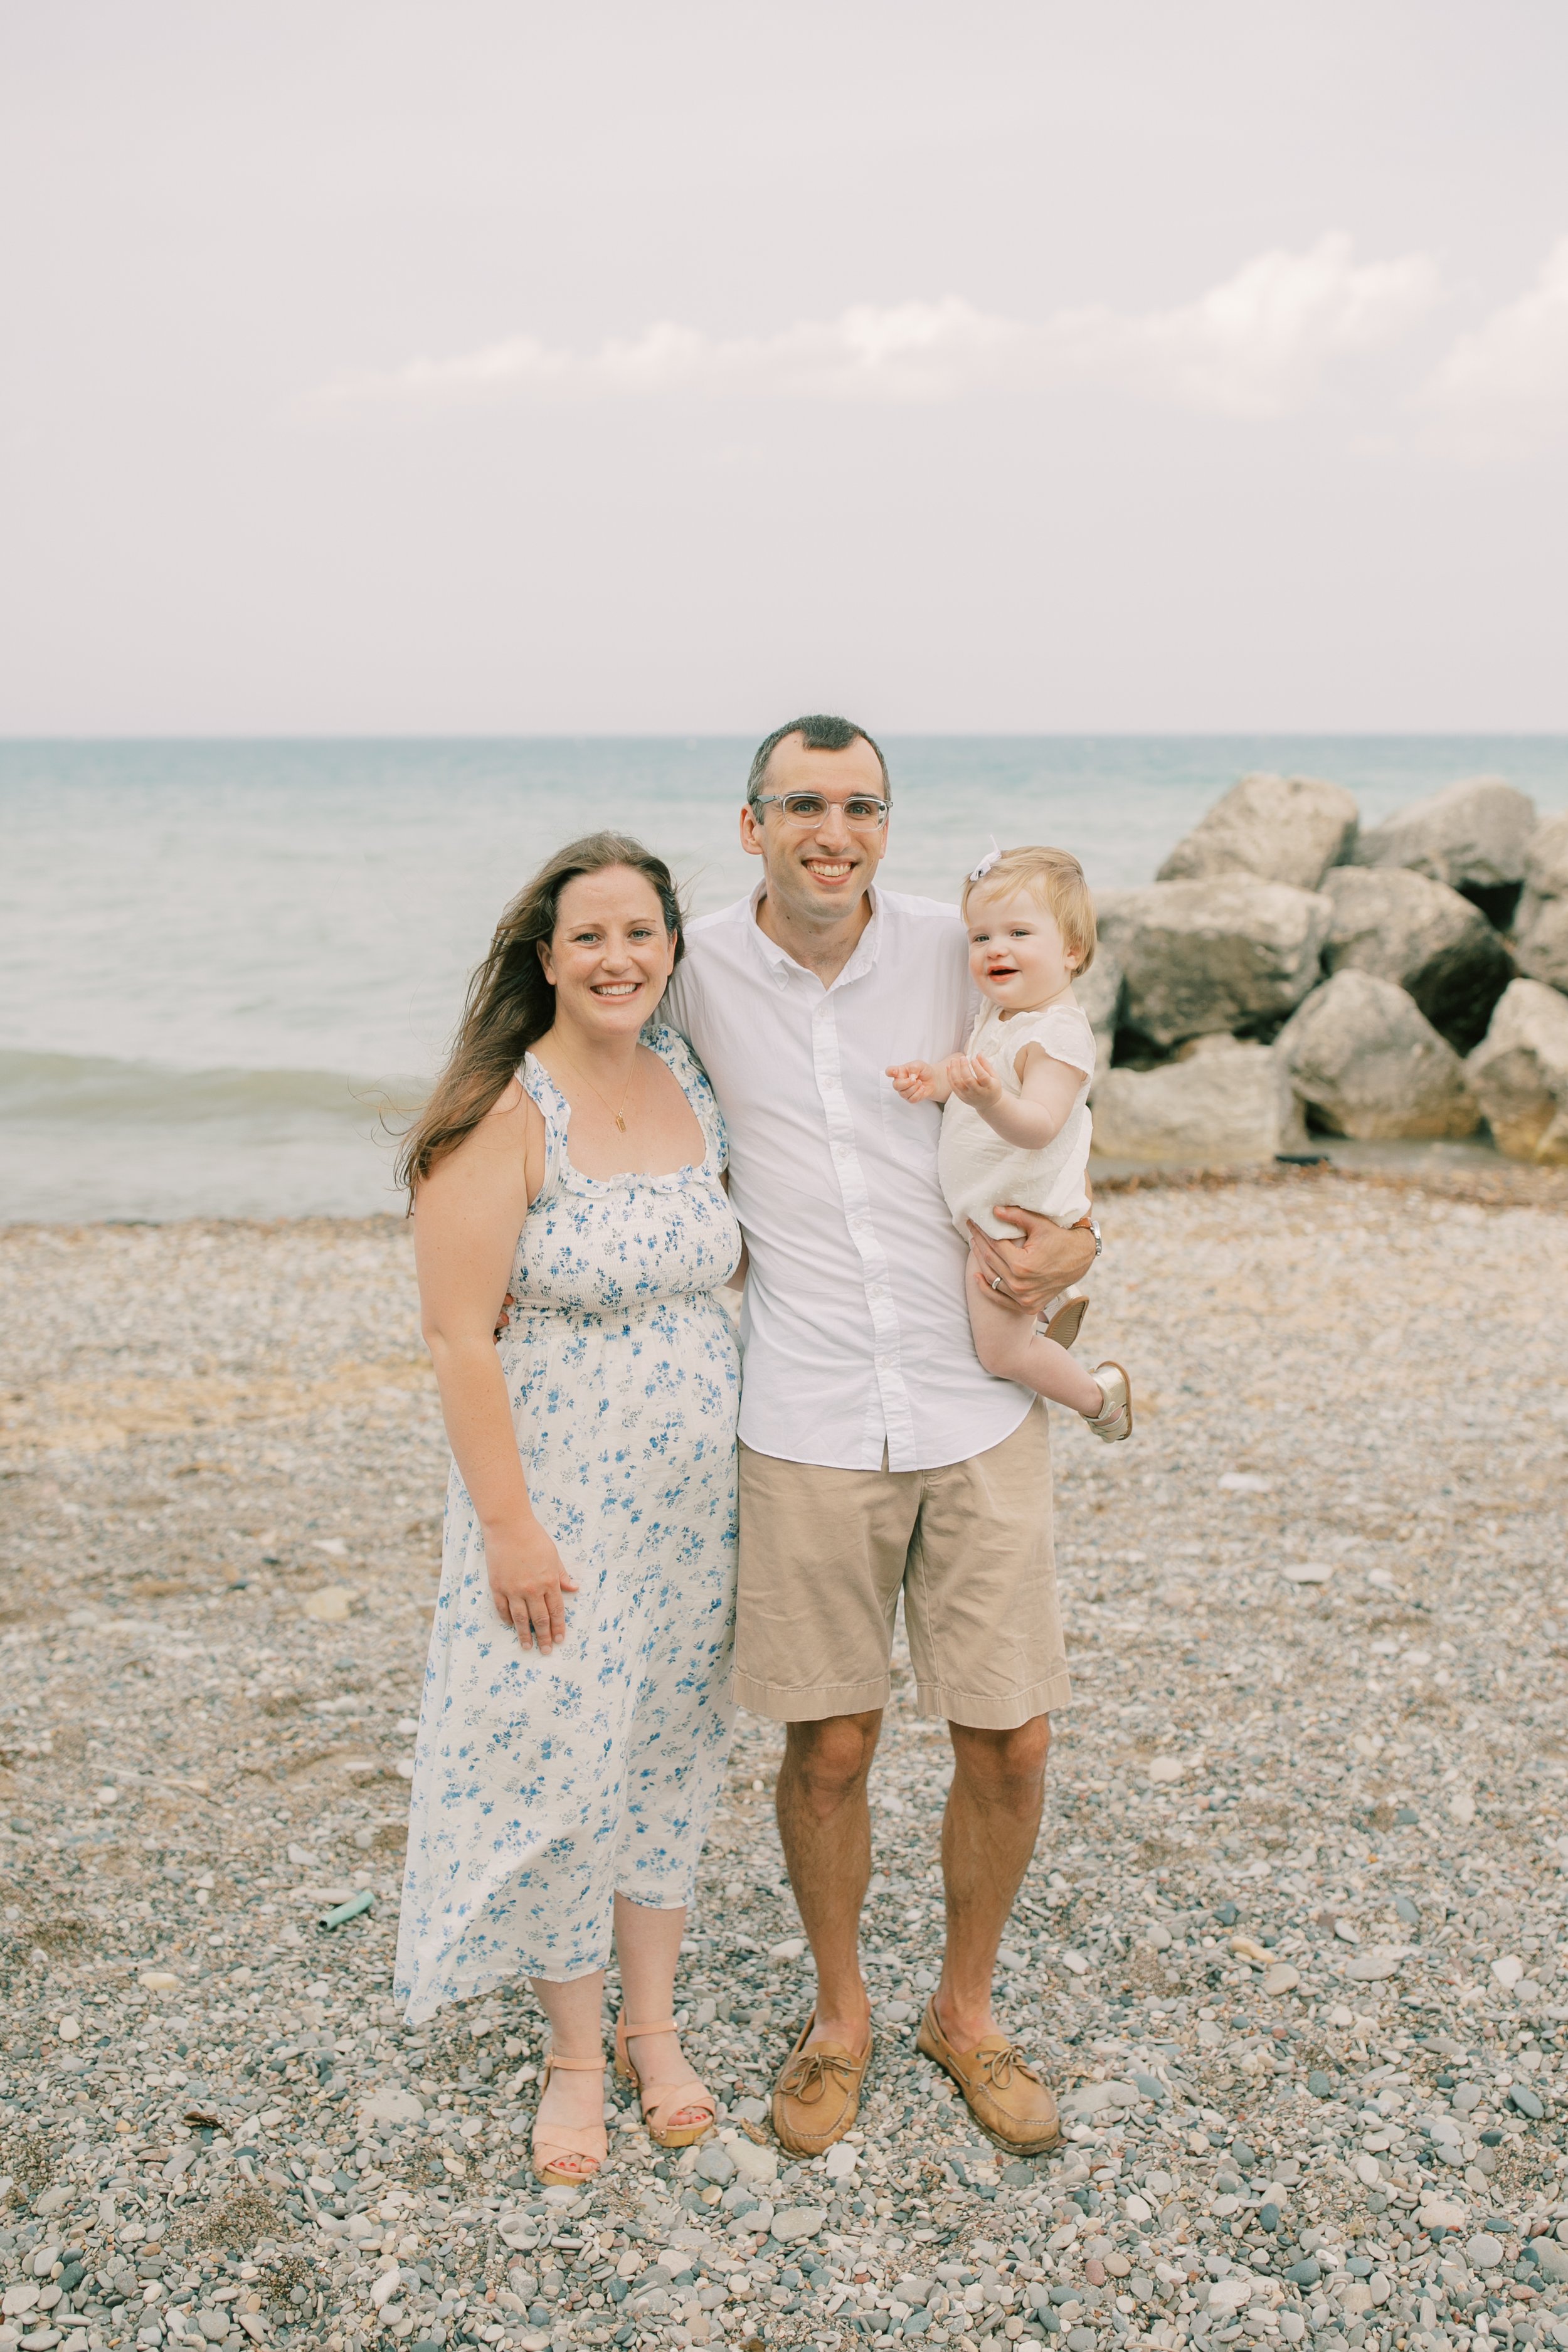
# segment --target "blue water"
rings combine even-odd
[[[378,1104],[411,1100],[439,1059],[472,965],[506,899],[560,841],[603,824],[632,830],[670,860],[699,912],[749,888],[758,869],[738,848],[737,818],[751,742],[702,740],[0,743],[0,1218],[361,1213],[395,1205]],[[1328,776],[1355,791],[1367,823],[1459,777],[1500,773],[1534,795],[1543,812],[1568,805],[1568,738],[1016,738],[889,739],[895,802],[885,877],[891,886],[948,898],[990,840],[1050,839],[1075,849],[1100,887],[1148,880],[1170,845],[1237,777],[1254,769]]]

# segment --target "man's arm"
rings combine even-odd
[[[1085,1276],[1098,1254],[1097,1241],[1087,1219],[1066,1230],[1041,1214],[1010,1205],[997,1204],[994,1213],[1000,1220],[1020,1226],[1023,1237],[1019,1241],[997,1240],[969,1221],[977,1265],[976,1278],[1001,1301],[1035,1316],[1050,1298]]]

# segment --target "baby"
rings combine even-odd
[[[970,1221],[1000,1238],[1017,1237],[992,1214],[996,1202],[1029,1208],[1066,1228],[1089,1213],[1086,1176],[1092,1123],[1086,1103],[1097,1060],[1092,1029],[1073,997],[1071,981],[1091,964],[1096,942],[1096,917],[1082,869],[1069,853],[1026,845],[991,856],[968,877],[962,898],[974,982],[987,1003],[963,1052],[940,1065],[910,1063],[890,1066],[888,1075],[905,1101],[945,1104],[939,1150],[939,1181],[959,1232],[968,1240]],[[1105,1442],[1126,1439],[1133,1427],[1130,1382],[1120,1364],[1103,1362],[1090,1378],[1057,1339],[993,1295],[972,1251],[967,1297],[976,1350],[984,1369],[1077,1411]],[[1071,1345],[1086,1307],[1076,1290],[1052,1301],[1050,1328]]]

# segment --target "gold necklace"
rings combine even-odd
[[[627,1131],[626,1121],[623,1114],[633,1085],[637,1075],[637,1066],[634,1056],[633,1067],[622,1097],[620,1109],[616,1109],[594,1082],[583,1072],[578,1073],[584,1083],[587,1084],[612,1117],[618,1129],[624,1133]]]

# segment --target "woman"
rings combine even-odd
[[[742,1239],[723,1188],[724,1133],[705,1077],[680,1039],[651,1023],[684,944],[669,870],[631,839],[602,832],[558,852],[507,909],[472,985],[453,1054],[402,1155],[413,1207],[424,1334],[433,1355],[454,1462],[415,1772],[395,1984],[410,2021],[527,1974],[548,2016],[552,2038],[533,2136],[534,2168],[544,2181],[581,2181],[605,2162],[600,2011],[613,1924],[624,1995],[616,2053],[661,2146],[687,2146],[712,2128],[717,2105],[683,2059],[672,2020],[676,1956],[731,1738],[730,1670],[734,1582],[737,1346],[717,1291],[737,1275]]]

